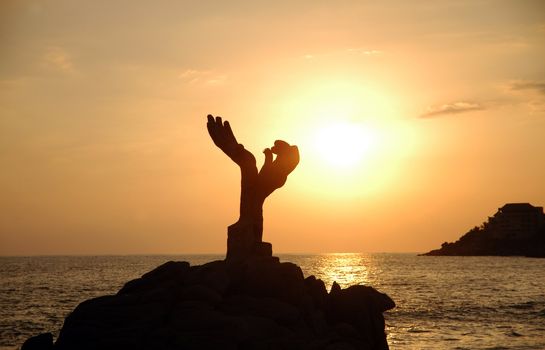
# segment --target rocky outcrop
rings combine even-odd
[[[32,337],[26,340],[22,346],[21,350],[53,350],[53,335],[50,333],[43,333]]]
[[[328,294],[324,282],[312,276],[305,278],[297,265],[272,257],[255,259],[242,262],[216,261],[193,267],[186,262],[168,262],[145,274],[140,278],[127,282],[117,294],[100,297],[82,302],[66,319],[57,341],[53,345],[51,337],[43,336],[25,349],[225,349],[388,349],[384,328],[383,312],[396,306],[392,299],[370,287],[358,285],[342,290],[336,282]]]
[[[496,256],[514,256],[545,257],[545,215],[542,207],[535,207],[527,203],[509,203],[498,209],[496,213],[480,226],[476,226],[465,234],[457,241],[452,243],[444,242],[439,249],[433,250],[422,255],[435,256],[449,255],[454,256],[479,256],[483,255]]]

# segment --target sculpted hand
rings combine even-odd
[[[218,116],[215,119],[212,115],[208,115],[207,129],[215,145],[219,148],[241,167],[256,166],[256,160],[252,153],[245,149],[243,145],[238,143],[235,137],[228,121],[222,122],[222,118]]]
[[[280,140],[276,140],[273,147],[264,150],[265,158],[265,162],[259,173],[258,178],[263,197],[264,199],[275,190],[281,187],[285,184],[287,177],[296,167],[299,162],[299,152],[297,146],[290,146],[287,142]],[[273,154],[276,154],[276,159],[273,160]]]

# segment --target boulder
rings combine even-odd
[[[306,292],[310,297],[315,306],[322,309],[325,305],[327,298],[327,292],[325,284],[322,280],[316,278],[315,276],[311,275],[305,279],[305,286]]]
[[[225,293],[231,282],[228,266],[224,261],[213,261],[203,265],[191,267],[189,274],[186,277],[186,283],[191,285],[194,284],[199,284],[210,288],[221,294]]]
[[[53,335],[50,333],[44,333],[32,337],[26,340],[22,345],[21,350],[53,350]]]
[[[273,298],[266,297],[260,298],[244,295],[232,295],[223,302],[220,307],[225,313],[235,315],[252,315],[269,319],[281,325],[290,325],[296,323],[301,316],[299,309],[292,305]]]
[[[395,304],[391,298],[385,294],[379,292],[373,288],[368,286],[357,285],[351,286],[346,289],[341,289],[338,284],[334,282],[327,300],[327,318],[329,322],[339,327],[343,335],[348,336],[353,333],[359,334],[364,338],[365,342],[375,349],[387,349],[388,347],[385,333],[384,332],[385,324],[383,312],[394,308]],[[354,328],[355,332],[349,331],[347,324]]]
[[[172,287],[183,282],[187,273],[190,271],[190,264],[187,262],[178,262],[170,261],[145,274],[140,278],[129,281],[123,287],[117,294],[128,294],[146,291],[148,291],[152,289],[163,288],[163,289]]]
[[[289,262],[279,263],[275,260],[270,259],[255,260],[253,264],[248,264],[244,279],[238,289],[241,293],[254,296],[267,297],[275,298],[294,305],[300,305],[305,291],[304,276],[302,271],[299,266]]]

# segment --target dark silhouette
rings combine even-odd
[[[170,261],[136,279],[129,281],[114,295],[106,295],[82,302],[68,315],[54,345],[51,334],[42,334],[27,341],[24,350],[65,350],[126,349],[137,350],[160,349],[166,350],[229,349],[277,349],[308,350],[357,349],[388,350],[383,312],[396,306],[394,301],[387,295],[369,286],[356,285],[343,289],[335,282],[327,292],[324,282],[314,276],[305,277],[300,267],[292,263],[279,261],[271,257],[240,261],[219,260],[200,265],[191,265],[187,262]]]
[[[487,255],[545,257],[545,215],[542,207],[535,207],[528,203],[509,203],[498,209],[496,213],[480,226],[476,226],[470,230],[457,241],[452,243],[444,242],[439,249],[434,250],[422,255],[453,255],[472,256]]]
[[[272,247],[270,243],[262,242],[263,224],[263,214],[262,209],[265,199],[273,192],[284,185],[288,176],[296,167],[299,162],[299,152],[297,146],[292,146],[281,140],[276,140],[273,147],[264,149],[265,161],[260,171],[257,170],[256,159],[252,153],[245,149],[243,145],[238,143],[228,121],[222,121],[222,117],[215,117],[208,115],[207,129],[215,145],[234,161],[241,168],[241,185],[240,216],[237,222],[228,227],[228,240],[227,259],[244,259],[250,256],[259,255],[272,256]]]
[[[51,333],[46,333],[27,339],[22,350],[161,349],[169,350],[182,349],[361,349],[388,350],[383,313],[395,307],[394,301],[387,295],[369,286],[357,285],[342,289],[335,281],[328,293],[324,282],[314,276],[305,277],[300,267],[272,256],[271,244],[261,242],[263,223],[262,208],[264,200],[276,189],[281,187],[299,162],[298,148],[283,141],[276,141],[274,146],[265,150],[265,163],[258,173],[254,155],[237,142],[228,122],[208,115],[208,130],[215,144],[241,167],[242,183],[239,221],[228,228],[228,246],[227,259],[192,266],[187,262],[168,262],[134,280],[129,281],[114,295],[107,295],[81,302],[66,318],[55,344]]]

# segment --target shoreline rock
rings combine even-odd
[[[305,277],[299,266],[289,262],[281,262],[276,257],[256,257],[243,261],[214,261],[201,265],[191,266],[186,262],[168,262],[145,274],[140,278],[128,282],[114,295],[108,295],[84,301],[67,317],[55,343],[50,335],[41,335],[28,339],[22,350],[49,349],[218,349],[388,349],[384,326],[383,312],[396,307],[391,298],[369,286],[356,285],[343,289],[335,282],[328,294],[323,281],[313,276]]]

